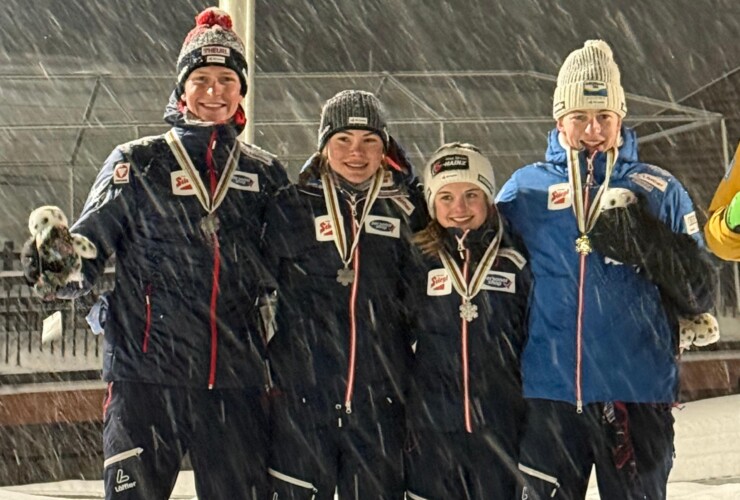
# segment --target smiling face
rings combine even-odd
[[[185,103],[190,113],[201,120],[208,122],[222,123],[227,121],[233,117],[242,98],[240,94],[241,84],[237,74],[231,69],[220,66],[205,66],[196,69],[190,73],[185,83],[182,99]]]
[[[384,154],[384,145],[379,135],[371,131],[356,129],[351,129],[338,132],[330,137],[324,150],[331,169],[351,183],[356,184],[362,183],[374,175],[381,166]]]
[[[603,152],[617,146],[622,120],[616,113],[606,110],[575,110],[557,120],[557,128],[563,134],[566,144],[575,149],[585,148],[590,152]]]
[[[485,192],[475,184],[468,182],[458,182],[445,185],[437,192],[433,201],[434,205],[435,217],[439,224],[445,228],[457,227],[466,230],[478,229],[487,219],[489,211],[489,205]]]

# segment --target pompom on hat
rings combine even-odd
[[[353,129],[367,130],[375,133],[381,137],[384,145],[384,150],[388,151],[389,141],[389,134],[387,130],[387,118],[384,108],[376,96],[369,92],[358,90],[344,90],[327,100],[322,109],[318,137],[318,151],[322,150],[331,136],[344,130]]]
[[[209,7],[195,17],[196,26],[189,32],[184,41],[177,62],[177,95],[181,96],[184,92],[184,85],[191,72],[200,67],[214,65],[226,67],[237,73],[241,86],[241,95],[246,96],[248,68],[245,56],[244,44],[232,29],[233,23],[228,13],[215,7]]]
[[[462,182],[472,183],[479,187],[485,194],[489,205],[493,205],[496,191],[496,186],[493,168],[488,159],[482,155],[477,147],[466,143],[453,142],[441,146],[426,164],[423,173],[427,205],[431,216],[435,218],[434,199],[439,190],[448,184]]]
[[[592,109],[613,111],[624,119],[627,109],[624,90],[621,85],[620,71],[613,58],[613,52],[609,45],[603,40],[588,40],[581,49],[575,50],[568,55],[559,71],[553,99],[553,117],[557,120],[571,111]]]

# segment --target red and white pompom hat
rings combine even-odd
[[[224,66],[233,70],[237,73],[241,84],[241,95],[246,95],[248,68],[245,56],[244,44],[232,29],[233,23],[228,13],[215,7],[209,7],[195,17],[196,26],[189,32],[184,41],[177,62],[177,90],[179,96],[183,94],[185,82],[192,71],[200,67],[212,65]]]

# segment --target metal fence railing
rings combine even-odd
[[[45,302],[33,295],[20,272],[14,271],[0,272],[0,376],[22,376],[30,374],[51,373],[68,373],[100,370],[102,363],[101,353],[102,347],[102,338],[93,334],[85,319],[86,315],[100,292],[111,289],[113,282],[113,273],[107,273],[102,281],[90,294],[73,301],[64,301],[60,300]],[[42,343],[41,338],[43,319],[61,310],[63,327],[61,338],[47,343]]]

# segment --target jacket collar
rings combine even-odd
[[[611,177],[621,177],[626,171],[628,165],[639,161],[638,157],[637,138],[636,134],[633,129],[623,126],[621,129],[621,144],[619,147],[619,154]],[[567,153],[559,139],[559,132],[556,128],[550,131],[548,138],[548,146],[546,152],[546,162],[555,166],[555,168],[567,174]],[[603,176],[605,171],[606,154],[602,153],[598,153],[594,160],[594,164],[597,180],[603,180]],[[581,164],[585,165],[586,152],[582,151],[579,156],[581,159]]]

